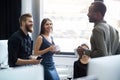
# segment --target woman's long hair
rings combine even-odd
[[[48,21],[52,22],[53,21],[48,18],[44,18],[41,23],[41,26],[40,35],[45,33],[45,29],[44,26],[47,21]]]

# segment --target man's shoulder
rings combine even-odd
[[[16,40],[20,39],[20,35],[21,35],[19,30],[15,32],[14,32],[8,40]]]
[[[110,30],[112,31],[116,31],[118,34],[117,28],[116,30],[113,26],[109,25]]]
[[[94,30],[101,31],[102,30],[103,31],[107,31],[107,30],[111,32],[115,32],[114,31],[118,32],[114,27],[106,23],[101,23],[97,25],[94,29]]]
[[[96,31],[99,32],[106,32],[104,31],[109,30],[109,25],[106,23],[100,23],[94,27],[93,31],[96,32]]]

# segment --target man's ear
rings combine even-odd
[[[25,25],[25,21],[22,21],[22,25],[24,26]]]
[[[98,19],[102,17],[102,16],[100,12],[96,12],[96,13],[95,17]]]

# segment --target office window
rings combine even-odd
[[[69,53],[70,52],[74,52],[75,47],[76,48],[83,43],[87,43],[89,45],[91,33],[93,28],[93,24],[91,23],[89,23],[87,15],[88,11],[88,8],[90,5],[94,0],[43,0],[43,18],[47,18],[46,17],[50,18],[53,22],[53,34],[55,43],[60,46],[61,50],[61,52],[65,52]],[[120,30],[120,4],[120,0],[104,0],[105,5],[106,3],[107,8],[107,12],[105,16],[105,20],[111,25],[117,29],[119,32]]]
[[[88,20],[87,14],[88,10],[88,8],[91,2],[93,2],[93,0],[43,0],[43,15],[44,19],[46,17],[50,18],[53,22],[53,26],[54,32],[53,30],[54,39],[55,43],[60,46],[61,50],[61,52],[73,52],[75,48],[77,48],[81,43],[85,43],[89,44],[89,38],[91,34],[91,29],[93,28],[92,24],[89,23]]]
[[[104,1],[107,7],[107,11],[105,17],[105,19],[108,23],[109,24],[116,28],[116,29],[120,32],[120,0],[106,0]],[[119,32],[119,34],[120,36],[120,34]]]

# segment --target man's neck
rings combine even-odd
[[[101,19],[97,21],[94,23],[94,25],[95,27],[98,23],[103,22],[104,22],[104,19]]]
[[[21,29],[24,33],[26,35],[28,35],[28,33],[22,26]]]

